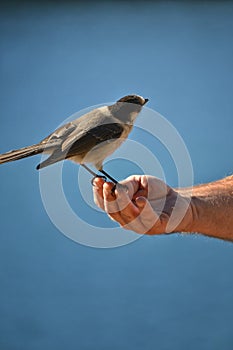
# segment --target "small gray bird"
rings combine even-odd
[[[65,159],[68,159],[80,164],[95,177],[98,175],[86,166],[86,162],[94,165],[97,170],[104,174],[103,178],[107,177],[116,184],[118,182],[103,170],[103,163],[104,159],[114,152],[128,136],[133,126],[135,120],[141,109],[149,100],[137,95],[129,95],[120,99],[113,105],[97,108],[75,120],[66,124],[54,131],[54,132],[37,144],[16,150],[13,150],[4,154],[0,154],[0,164],[20,159],[42,153],[50,154],[48,158],[37,166],[37,170]]]

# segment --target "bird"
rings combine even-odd
[[[63,160],[67,159],[75,162],[81,165],[95,177],[103,177],[106,182],[106,177],[118,185],[118,182],[103,169],[103,161],[116,150],[127,138],[133,127],[135,120],[142,108],[150,99],[137,95],[133,94],[121,98],[111,105],[107,105],[97,108],[66,124],[60,127],[36,144],[15,150],[12,150],[6,153],[0,154],[0,164],[17,160],[43,153],[48,154],[48,158],[37,165],[36,169],[38,170]],[[87,164],[91,164],[103,175],[99,175],[95,172],[91,170]]]

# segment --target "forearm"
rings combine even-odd
[[[187,225],[183,231],[188,232],[196,232],[219,238],[233,241],[233,175],[226,178],[215,182],[192,187],[192,194],[190,188],[184,189],[179,189],[178,192],[182,195],[186,196],[191,195],[192,222]]]

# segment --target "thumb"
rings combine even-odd
[[[145,197],[137,197],[135,201],[135,203],[140,210],[141,208],[141,210],[146,206],[147,200]]]

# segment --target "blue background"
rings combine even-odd
[[[196,183],[212,181],[232,173],[233,81],[233,2],[122,2],[43,3],[32,5],[26,3],[3,6],[0,12],[0,89],[0,117],[1,129],[0,148],[2,152],[38,142],[71,114],[85,107],[114,100],[129,93],[137,93],[150,98],[150,107],[156,109],[176,127],[185,141],[192,159]],[[178,235],[142,238],[130,245],[115,249],[94,249],[79,245],[63,236],[51,223],[43,207],[39,193],[38,173],[34,169],[40,158],[32,158],[0,167],[1,185],[0,215],[1,219],[0,252],[0,350],[71,349],[212,349],[233,349],[233,307],[232,294],[233,290],[232,269],[233,263],[232,244],[200,236]],[[176,174],[165,163],[164,168],[169,185],[176,185]],[[66,187],[72,204],[79,200],[71,181]],[[119,178],[123,174],[115,166],[113,161],[111,171]],[[72,178],[77,169],[71,163],[68,167]],[[124,176],[133,173],[126,164]],[[155,153],[158,158],[162,158],[159,148]],[[102,213],[100,219],[109,223]]]

